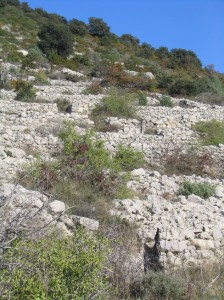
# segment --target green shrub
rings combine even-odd
[[[138,96],[138,104],[141,106],[147,106],[147,102],[148,103],[146,95],[142,93],[141,92]]]
[[[24,68],[29,67],[33,68],[37,67],[41,67],[45,65],[47,62],[47,60],[43,53],[37,46],[33,46],[28,49],[28,54],[24,59],[23,57],[22,66]]]
[[[22,61],[24,57],[22,53],[16,51],[12,51],[8,54],[7,59],[8,61],[13,63],[17,63]]]
[[[115,157],[115,158],[117,162],[122,168],[123,170],[128,171],[142,167],[144,163],[144,155],[139,151],[135,151],[132,147],[128,146],[125,146],[120,144],[118,147]]]
[[[75,230],[74,236],[70,237],[59,238],[53,235],[48,237],[43,237],[36,240],[19,240],[15,242],[13,247],[6,252],[1,261],[3,265],[0,270],[1,288],[1,299],[28,299],[33,300],[48,299],[50,300],[61,299],[65,300],[74,299],[80,300],[85,299],[91,299],[94,294],[94,299],[107,299],[109,285],[107,278],[102,272],[109,253],[109,245],[107,240],[99,236],[87,234],[84,230]]]
[[[169,96],[162,96],[162,98],[160,100],[160,105],[166,107],[171,107],[171,109],[174,105],[174,103]]]
[[[75,19],[73,19],[69,21],[69,27],[72,33],[76,35],[83,36],[87,34],[88,30],[87,25],[83,22],[79,20]]]
[[[182,300],[186,299],[186,287],[184,281],[179,278],[175,277],[174,276],[158,272],[156,273],[151,272],[144,277],[142,282],[143,290],[143,297],[140,299],[154,299],[158,300],[162,299],[179,300],[183,299]]]
[[[102,103],[96,106],[94,110],[93,111],[93,115],[103,115],[115,117],[133,118],[137,115],[135,115],[135,110],[132,104],[132,103],[134,99],[133,95],[127,93],[122,95],[115,89],[111,89],[108,96],[102,99]]]
[[[181,195],[188,196],[192,194],[196,195],[205,199],[206,199],[214,195],[215,191],[215,187],[209,183],[206,182],[202,183],[192,183],[188,181],[186,181],[185,183],[184,181],[182,188],[179,189],[178,194]]]
[[[215,145],[224,144],[224,121],[219,121],[212,119],[214,120],[208,121],[202,121],[197,123],[192,127],[199,133],[202,145]]]
[[[36,75],[35,78],[36,83],[43,84],[47,84],[49,83],[48,78],[43,70],[39,70]]]
[[[63,144],[62,150],[57,154],[58,158],[55,162],[46,162],[40,160],[28,167],[24,172],[20,172],[19,177],[20,184],[27,186],[26,187],[38,189],[42,191],[53,191],[55,186],[62,184],[66,185],[68,182],[73,181],[78,186],[82,186],[87,185],[95,194],[106,195],[109,197],[114,197],[119,194],[120,197],[126,197],[128,190],[125,185],[129,179],[129,174],[124,172],[126,168],[130,168],[130,159],[127,155],[121,158],[114,158],[104,147],[103,141],[99,140],[94,134],[93,131],[88,130],[82,135],[77,134],[72,124],[68,123],[60,133],[59,136]],[[136,154],[130,148],[129,153]],[[136,156],[139,157],[140,153]]]
[[[51,20],[46,23],[44,23],[40,29],[38,33],[39,43],[38,42],[38,46],[48,57],[51,53],[55,53],[63,57],[66,57],[72,52],[73,48],[73,36],[69,29],[69,28],[66,24],[54,22],[55,21]]]
[[[35,97],[35,89],[33,88],[33,84],[29,82],[22,80],[17,80],[12,82],[12,85],[15,89],[17,93],[16,97],[14,98],[17,100],[26,102],[30,102],[34,101]]]
[[[104,22],[102,18],[98,18],[90,17],[89,20],[89,24],[88,28],[91,35],[101,37],[108,35],[110,32],[110,27]]]
[[[69,100],[67,99],[58,98],[59,99],[57,99],[54,101],[57,105],[59,113],[60,112],[67,112],[67,111],[71,104]]]

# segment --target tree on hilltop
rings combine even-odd
[[[84,36],[88,31],[87,26],[84,22],[76,19],[72,19],[69,23],[69,27],[72,33],[76,35]]]
[[[98,18],[90,17],[89,20],[89,24],[88,28],[91,35],[96,36],[102,37],[108,35],[110,32],[110,27],[104,22],[102,18]]]

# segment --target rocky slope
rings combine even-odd
[[[140,238],[149,242],[153,240],[157,228],[161,229],[161,237],[162,259],[165,264],[181,265],[184,261],[190,264],[197,264],[203,260],[219,258],[223,255],[224,237],[224,179],[218,179],[202,178],[198,176],[168,176],[153,170],[136,169],[132,172],[129,187],[141,192],[142,198],[120,200],[115,198],[111,214],[119,216],[137,224]],[[51,80],[50,85],[36,86],[38,90],[37,95],[49,103],[27,103],[14,101],[15,93],[7,90],[1,90],[0,111],[0,188],[1,210],[11,205],[11,209],[16,207],[21,209],[21,203],[26,206],[32,202],[31,209],[28,213],[29,219],[40,210],[41,214],[37,219],[53,222],[61,230],[69,233],[69,228],[74,226],[74,218],[67,216],[62,202],[52,201],[46,195],[42,195],[38,192],[32,192],[13,184],[17,170],[23,168],[23,164],[35,160],[35,152],[46,158],[50,158],[55,149],[60,146],[56,134],[57,130],[65,120],[72,120],[76,122],[78,131],[84,131],[83,127],[93,126],[93,122],[88,118],[91,111],[104,95],[87,95],[81,94],[89,82],[79,82],[75,83],[63,80]],[[176,106],[172,108],[156,106],[160,95],[151,93],[146,107],[139,107],[138,110],[142,120],[110,118],[107,119],[108,124],[115,125],[119,128],[118,132],[109,132],[99,133],[99,137],[105,141],[105,147],[111,151],[115,150],[118,143],[122,143],[142,151],[149,163],[159,166],[161,157],[178,147],[183,149],[194,143],[196,136],[191,126],[198,121],[215,119],[224,120],[224,107],[200,104],[186,99],[174,99]],[[217,188],[214,195],[206,200],[194,195],[186,196],[175,196],[184,179],[193,182],[209,182]],[[73,106],[72,114],[59,112],[54,100],[59,98],[68,99]],[[224,145],[207,147],[213,156],[219,161],[224,160]],[[98,221],[79,220],[81,224],[89,221],[96,230]],[[60,214],[60,217],[54,220],[55,215]]]

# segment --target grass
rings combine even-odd
[[[178,194],[181,195],[188,196],[192,194],[193,194],[200,197],[204,199],[206,199],[214,195],[215,193],[215,187],[209,183],[205,182],[201,183],[192,183],[188,181],[185,181],[180,189],[179,188]]]
[[[201,143],[203,146],[212,145],[218,146],[220,144],[224,144],[224,121],[219,121],[214,119],[210,121],[203,121],[196,123],[193,127],[199,134]]]

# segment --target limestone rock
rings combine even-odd
[[[49,202],[49,207],[52,212],[58,214],[64,213],[65,211],[65,203],[61,201],[56,200],[52,201],[50,204]]]
[[[18,158],[22,158],[26,156],[26,154],[24,150],[16,148],[7,148],[4,150],[7,155],[11,157]]]
[[[90,230],[94,231],[98,230],[99,226],[99,222],[96,220],[84,217],[76,216],[74,215],[73,214],[72,219],[76,224],[81,225],[87,229],[88,230]]]

